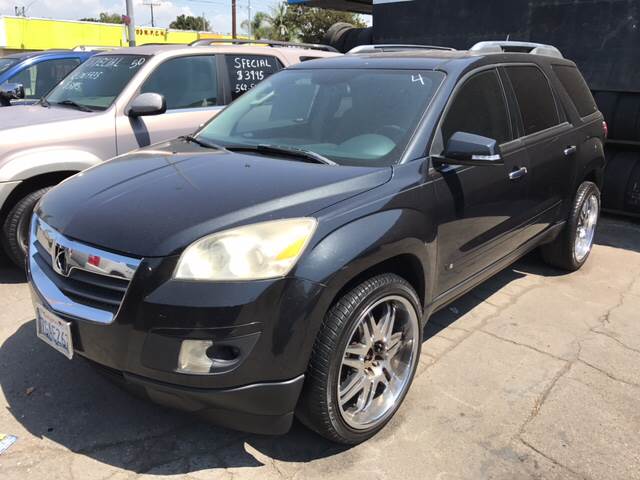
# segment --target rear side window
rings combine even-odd
[[[257,84],[283,68],[282,64],[276,57],[268,55],[226,55],[226,61],[227,69],[229,73],[232,98],[234,100],[252,88]]]
[[[505,68],[514,90],[521,112],[525,135],[530,135],[559,124],[558,113],[553,95],[547,79],[540,69],[534,66],[515,66]]]
[[[597,106],[592,94],[584,79],[577,68],[570,66],[553,65],[553,69],[562,84],[576,107],[581,117],[585,117],[594,113],[597,111]]]
[[[216,58],[212,55],[199,55],[201,56],[179,57],[168,60],[160,65],[148,78],[141,89],[141,93],[151,92],[160,94],[165,97],[168,110],[210,107],[217,105],[218,89]]]
[[[496,71],[491,70],[475,75],[464,84],[456,95],[447,113],[442,128],[443,140],[445,146],[453,134],[457,132],[471,133],[494,139],[501,143],[512,140],[509,116],[502,87]]]

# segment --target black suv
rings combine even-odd
[[[547,48],[533,53],[493,53],[493,47],[466,52],[430,50],[353,55],[303,63],[274,75],[225,109],[195,135],[141,149],[74,176],[49,192],[38,205],[32,223],[28,271],[37,309],[37,335],[71,359],[75,353],[106,374],[157,402],[199,413],[218,424],[249,431],[278,434],[290,429],[294,415],[317,432],[337,442],[358,443],[380,431],[398,409],[413,379],[421,349],[423,327],[430,315],[539,245],[549,264],[568,270],[578,270],[589,257],[599,213],[605,131],[603,119],[576,65]]]

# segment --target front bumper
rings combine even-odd
[[[50,291],[60,279],[41,260],[32,245],[29,257],[28,274],[34,301],[70,322],[74,351],[124,386],[158,403],[198,413],[218,424],[238,429],[264,433],[281,433],[290,427],[315,335],[313,327],[324,314],[321,299],[324,287],[320,284],[297,278],[238,283],[210,283],[175,281],[172,276],[178,257],[141,259],[121,304],[111,321],[89,320],[76,313],[84,310],[68,308],[70,299],[59,292],[52,296]],[[218,346],[232,346],[239,355],[234,361],[204,374],[185,374],[178,370],[179,349],[184,340],[207,340]],[[74,243],[75,253],[84,246]]]
[[[197,389],[178,386],[150,380],[133,374],[116,371],[95,363],[88,362],[102,374],[130,392],[160,405],[196,414],[217,425],[247,432],[272,435],[285,434],[291,427],[294,416],[294,412],[304,381],[304,374],[288,381],[261,383],[226,389]]]

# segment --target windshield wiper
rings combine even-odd
[[[224,150],[224,147],[221,146],[214,143],[203,140],[192,135],[185,135],[178,138],[186,140],[188,142],[195,143],[205,148],[221,150]]]
[[[291,147],[280,146],[276,145],[259,144],[254,146],[251,145],[235,146],[226,147],[227,150],[241,152],[245,151],[269,154],[276,154],[300,158],[310,162],[333,166],[339,165],[332,160],[312,151]]]
[[[59,102],[55,102],[56,105],[69,106],[81,111],[86,112],[94,112],[94,110],[84,105],[78,103],[72,100],[66,100]]]
[[[46,108],[50,108],[50,104],[46,99],[45,97],[41,97],[40,101],[38,103],[42,106]]]

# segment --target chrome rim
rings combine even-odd
[[[595,194],[591,194],[583,204],[579,215],[574,248],[576,261],[581,262],[588,255],[592,247],[598,220],[599,212],[599,204],[598,199]]]
[[[398,402],[407,390],[417,358],[419,343],[419,322],[417,313],[411,302],[400,296],[388,296],[370,305],[358,319],[349,335],[349,341],[343,353],[338,382],[338,404],[343,419],[351,428],[359,430],[368,429],[377,425],[384,421],[393,413]]]

